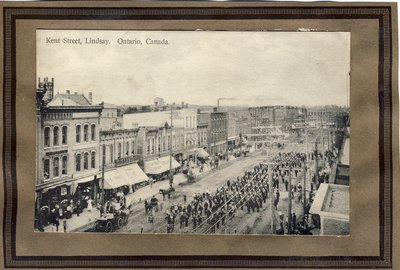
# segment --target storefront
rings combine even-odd
[[[40,228],[43,226],[46,226],[53,222],[57,218],[70,217],[70,215],[67,215],[67,208],[72,198],[72,184],[71,182],[65,183],[51,187],[41,189],[37,191],[37,196],[36,198],[38,207],[36,211],[37,211],[37,227]]]
[[[94,200],[94,202],[98,202],[100,200],[99,185],[99,176],[95,175],[91,175],[93,176],[89,176],[81,178],[72,182],[72,186],[71,187],[74,200],[74,204],[80,201],[82,209],[83,209],[87,208],[88,204],[87,202],[90,198],[90,200]]]
[[[133,192],[137,189],[144,185],[142,184],[146,182],[150,179],[149,178],[141,169],[138,165],[138,164],[134,163],[136,164],[131,164],[117,168],[121,175],[125,177],[125,180],[128,184],[128,192]]]
[[[172,172],[173,171],[180,167],[182,165],[180,163],[176,161],[174,157],[166,156],[165,157],[161,157],[157,159],[146,161],[144,166],[145,172],[147,175],[151,175],[152,176],[157,180],[161,180],[165,178],[168,174],[171,168]]]
[[[208,153],[202,148],[198,148],[196,151],[197,158],[203,162],[209,157],[209,153]]]
[[[119,170],[115,169],[111,170],[104,173],[104,184],[105,196],[105,200],[108,200],[114,198],[116,193],[120,192],[124,190],[124,186],[129,186],[129,184],[126,180],[126,178]]]

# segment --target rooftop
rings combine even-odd
[[[323,183],[320,186],[315,196],[315,198],[310,210],[310,213],[317,214],[324,217],[329,218],[343,220],[349,220],[350,210],[350,205],[349,186]]]
[[[82,94],[76,94],[78,93],[72,94],[63,94],[57,93],[54,97],[49,103],[48,105],[49,107],[56,106],[91,106],[91,104],[89,100]]]

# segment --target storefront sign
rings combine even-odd
[[[63,196],[67,195],[68,192],[67,187],[62,187],[61,186],[60,191],[61,196]]]
[[[46,152],[46,156],[56,155],[61,154],[67,153],[69,151],[66,149],[64,150],[54,151],[50,152]]]

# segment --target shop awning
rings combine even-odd
[[[205,159],[209,157],[209,155],[204,149],[200,148],[198,148],[197,151],[197,156],[203,159]]]
[[[131,185],[137,184],[148,180],[149,178],[141,169],[138,165],[139,164],[132,164],[124,166],[117,168],[117,169],[120,173],[120,174],[124,176],[126,182],[128,182],[130,186]]]
[[[170,158],[171,157],[167,156],[166,157],[162,157],[154,160],[148,161],[145,162],[145,173],[154,175],[156,174],[160,174],[162,173],[170,170]],[[174,169],[180,167],[180,165],[172,156],[172,169]]]
[[[170,156],[164,156],[166,157],[162,157],[158,159],[161,164],[166,167],[166,170],[169,170],[170,168]],[[172,169],[175,169],[180,167],[181,165],[180,163],[176,161],[174,157],[171,157],[172,161]]]
[[[91,175],[91,176],[84,177],[79,179],[75,181],[76,184],[90,182],[88,181],[93,181],[95,179],[95,175]]]
[[[125,185],[129,185],[125,179],[124,175],[121,174],[118,170],[114,169],[115,170],[107,171],[104,174],[104,189],[114,189]]]

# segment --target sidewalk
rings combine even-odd
[[[59,219],[59,223],[60,223],[58,230],[59,231],[56,231],[56,227],[51,224],[45,227],[44,228],[44,232],[54,232],[63,233],[64,231],[63,224],[63,220],[67,222],[66,232],[73,232],[84,231],[90,228],[95,224],[96,218],[100,218],[100,211],[94,207],[93,206],[93,211],[89,212],[85,209],[78,217],[75,213],[71,218],[67,219]]]

